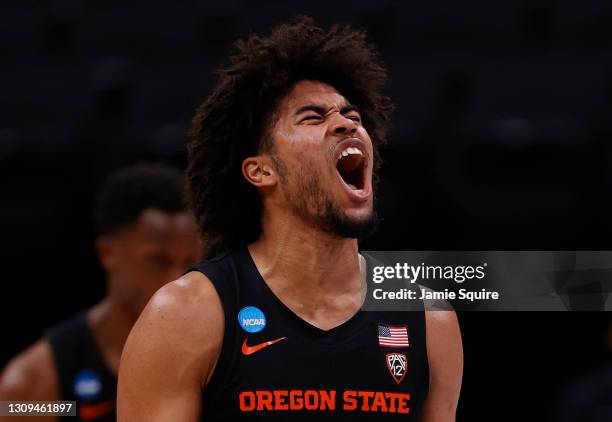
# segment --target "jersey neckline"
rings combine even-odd
[[[264,294],[270,298],[273,303],[275,303],[282,312],[292,323],[307,333],[316,338],[325,339],[333,337],[335,342],[339,337],[351,336],[359,331],[366,319],[366,314],[370,313],[362,311],[363,302],[360,307],[349,319],[336,326],[326,330],[320,328],[303,319],[285,304],[272,290],[259,271],[248,248],[244,247],[239,252],[243,256],[247,271],[251,273],[258,284],[262,287]],[[368,265],[368,261],[366,258],[366,269]],[[368,288],[366,282],[366,289]]]

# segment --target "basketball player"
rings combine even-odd
[[[118,388],[118,420],[122,422],[146,421],[311,420],[390,420],[438,422],[454,421],[462,374],[462,348],[456,315],[451,311],[375,312],[359,311],[368,292],[364,277],[368,262],[358,251],[357,238],[370,229],[375,219],[373,178],[379,163],[378,147],[384,140],[391,104],[380,92],[386,76],[364,34],[338,26],[327,32],[315,26],[308,17],[279,27],[266,37],[256,36],[240,42],[212,95],[200,106],[193,120],[188,171],[192,203],[205,237],[217,255],[156,293],[133,328],[123,353]]]
[[[116,378],[121,351],[130,329],[152,294],[166,282],[176,279],[201,258],[198,231],[192,214],[185,209],[183,176],[179,171],[162,165],[142,164],[118,171],[108,178],[97,197],[95,212],[98,235],[95,243],[97,254],[107,276],[107,293],[99,303],[48,331],[45,336],[13,359],[4,370],[0,382],[0,400],[76,400],[77,418],[65,417],[71,421],[115,421]],[[36,420],[56,421],[59,417],[42,417]]]

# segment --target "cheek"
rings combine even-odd
[[[295,146],[285,153],[285,160],[290,170],[297,169],[302,169],[302,171],[310,172],[315,171],[320,173],[323,167],[328,167],[329,160],[328,155],[329,153],[321,143],[311,143],[305,142]]]
[[[323,147],[325,138],[325,130],[324,125],[304,125],[302,126],[292,127],[282,130],[278,130],[275,136],[276,144],[279,150],[288,154],[296,154],[301,152],[314,151],[319,150]]]
[[[122,267],[123,269],[122,275],[134,286],[141,290],[149,290],[153,288],[157,289],[159,287],[163,284],[161,280],[164,280],[164,270],[156,267],[146,260],[140,257],[134,257],[131,259],[126,261]]]
[[[358,132],[360,135],[361,139],[363,139],[368,149],[371,154],[373,153],[373,144],[371,139],[368,133],[365,128],[363,126],[359,127]]]
[[[288,179],[292,180],[308,178],[309,174],[316,172],[319,178],[327,178],[333,174],[330,164],[331,150],[324,142],[325,136],[318,133],[309,132],[305,133],[287,135],[277,143],[277,152],[278,156],[283,163],[288,174]]]
[[[320,155],[319,156],[304,152],[295,158],[295,159],[289,166],[289,175],[288,177],[290,185],[294,187],[299,186],[303,189],[312,188],[320,185],[330,179],[333,175],[329,168],[330,167]]]
[[[113,271],[118,274],[122,276],[128,277],[132,277],[134,273],[138,273],[137,268],[138,257],[133,255],[129,250],[126,250],[116,256],[115,265]]]

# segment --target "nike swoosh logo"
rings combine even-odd
[[[97,419],[109,413],[114,410],[114,400],[104,402],[95,404],[81,404],[79,407],[79,418],[83,420],[92,420]]]
[[[269,341],[264,342],[253,346],[248,346],[247,343],[247,339],[245,339],[241,350],[244,356],[245,355],[250,355],[255,353],[260,350],[265,348],[278,342],[285,339],[287,337],[282,337],[277,339]]]

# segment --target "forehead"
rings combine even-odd
[[[131,227],[130,233],[133,240],[142,241],[167,242],[176,236],[185,237],[197,236],[197,230],[193,216],[186,211],[181,211],[174,213],[170,213],[156,209],[150,208],[143,211],[135,222]]]
[[[332,86],[322,82],[307,80],[303,80],[294,84],[289,91],[281,100],[279,106],[281,112],[290,112],[306,104],[315,104],[328,107],[336,107],[341,108],[349,104],[346,98],[342,95]]]

